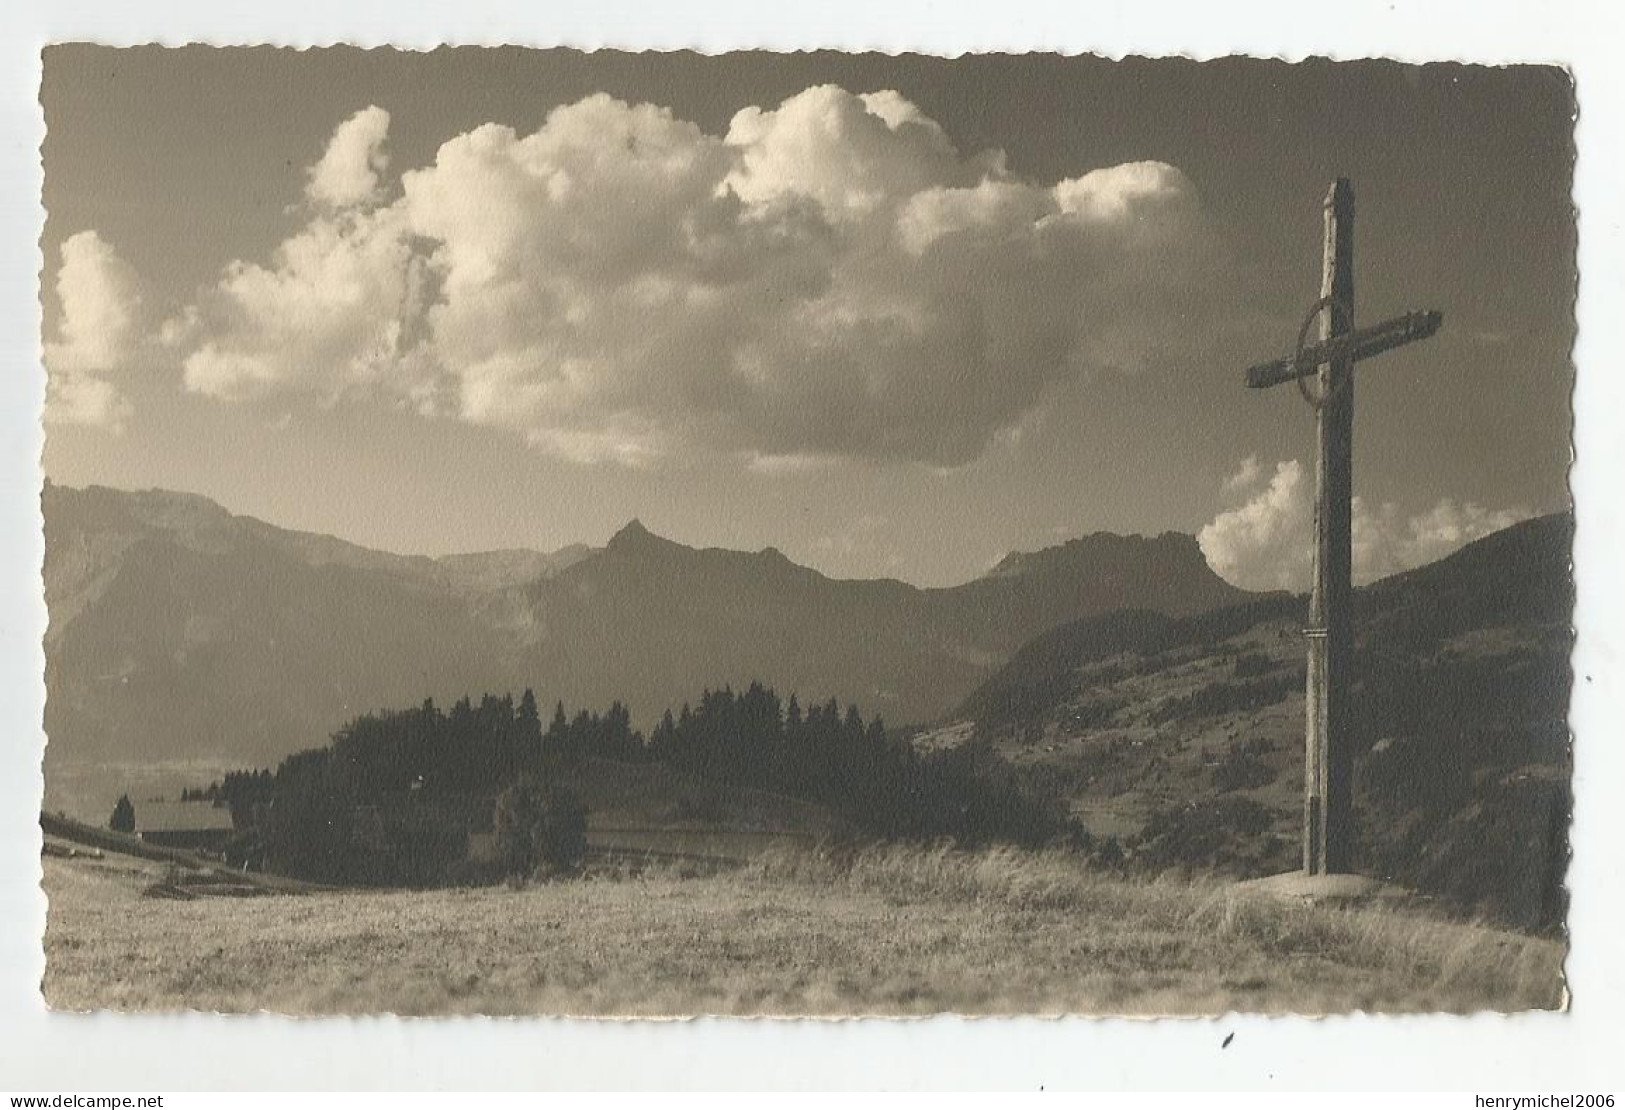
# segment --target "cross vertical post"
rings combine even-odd
[[[1316,412],[1317,445],[1312,587],[1306,633],[1307,643],[1303,872],[1309,875],[1348,873],[1352,870],[1354,749],[1352,691],[1352,442],[1355,363],[1433,336],[1442,324],[1444,314],[1435,310],[1411,312],[1355,330],[1353,263],[1354,198],[1349,179],[1337,178],[1324,200],[1322,295],[1304,318],[1293,354],[1248,367],[1244,379],[1249,388],[1262,389],[1293,382]],[[1320,339],[1306,345],[1310,325],[1319,321]]]
[[[1352,497],[1353,357],[1344,356],[1323,362],[1316,371],[1322,404],[1318,407],[1314,569],[1307,635],[1307,709],[1304,870],[1308,874],[1348,872],[1351,868],[1353,759],[1350,705],[1352,648]],[[1354,200],[1350,181],[1339,177],[1325,198],[1321,331],[1322,341],[1336,340],[1352,331],[1354,311],[1353,252]]]

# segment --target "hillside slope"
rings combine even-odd
[[[1447,559],[1357,590],[1355,708],[1359,869],[1438,894],[1463,908],[1532,928],[1561,922],[1569,799],[1568,708],[1573,590],[1569,567],[1573,519],[1565,514],[1528,521],[1469,545]],[[1033,640],[963,703],[954,724],[920,738],[921,744],[960,742],[974,734],[1069,798],[1075,813],[1099,836],[1116,838],[1139,865],[1212,867],[1247,876],[1289,869],[1297,865],[1303,757],[1303,599],[1276,595],[1189,618],[1132,610],[1068,623]]]

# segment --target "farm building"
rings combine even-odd
[[[181,802],[149,801],[135,806],[135,832],[142,840],[156,845],[193,850],[217,851],[223,849],[235,833],[230,809],[207,801],[189,801]]]

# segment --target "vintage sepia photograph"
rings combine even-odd
[[[1575,81],[1561,65],[1010,55],[60,45],[43,50],[43,452],[45,1004],[58,1011],[642,1017],[1502,1013],[1567,1009],[1575,526],[1570,480],[1576,328]]]

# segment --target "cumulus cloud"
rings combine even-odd
[[[134,408],[111,381],[101,378],[79,374],[53,375],[48,380],[44,417],[48,423],[63,425],[78,425],[121,433]]]
[[[433,378],[423,369],[427,352],[413,349],[413,330],[425,309],[425,265],[401,234],[402,219],[395,211],[324,214],[279,246],[269,266],[235,261],[184,320],[171,321],[165,330],[193,337],[183,361],[184,384],[190,390],[227,400],[249,399],[282,392],[306,392],[327,401],[367,393],[403,396],[429,408],[433,401]]]
[[[1313,573],[1313,479],[1296,459],[1277,463],[1266,485],[1257,458],[1248,458],[1225,484],[1227,490],[1245,495],[1245,502],[1221,512],[1198,533],[1199,544],[1214,571],[1235,585],[1250,589],[1307,591]],[[1411,516],[1391,501],[1373,507],[1357,496],[1352,502],[1352,552],[1354,581],[1362,584],[1432,562],[1474,541],[1533,515],[1524,508],[1493,509],[1445,498],[1426,511]]]
[[[1225,479],[1222,487],[1227,491],[1249,489],[1256,485],[1262,474],[1262,469],[1257,455],[1250,455],[1241,462],[1236,471]]]
[[[932,188],[974,186],[1003,161],[992,155],[963,160],[944,131],[899,94],[889,91],[855,96],[833,85],[808,88],[771,111],[752,106],[735,114],[725,141],[738,156],[736,168],[727,176],[728,186],[749,204],[814,199],[827,217],[837,222],[858,221]]]
[[[96,231],[80,231],[63,242],[55,287],[60,308],[56,340],[45,343],[44,353],[48,377],[45,416],[49,422],[120,429],[132,410],[113,380],[135,355],[143,340],[142,305],[136,273]]]
[[[321,159],[309,170],[306,191],[307,197],[315,203],[335,208],[343,208],[375,202],[381,198],[381,174],[387,169],[388,159],[383,149],[390,121],[389,112],[375,106],[370,106],[346,120],[335,131]]]
[[[1222,512],[1200,530],[1197,541],[1213,570],[1234,585],[1258,590],[1307,588],[1311,573],[1313,491],[1298,460],[1278,462],[1266,486],[1257,489],[1263,470],[1251,459],[1251,481],[1242,488],[1227,482],[1227,487],[1249,494],[1245,503]],[[1240,478],[1250,470],[1244,463],[1235,477]]]
[[[627,104],[601,94],[558,108],[529,136],[491,123],[445,141],[430,164],[402,173],[398,198],[383,203],[388,113],[372,107],[341,124],[309,178],[310,221],[263,262],[235,261],[195,307],[184,369],[187,388],[227,400],[298,391],[327,400],[370,395],[511,432],[563,458],[645,466],[692,451],[728,451],[768,474],[850,457],[961,466],[1022,425],[1056,384],[1089,369],[1135,370],[1157,354],[1145,337],[1175,330],[1151,325],[1185,313],[1212,248],[1194,186],[1174,167],[1151,162],[1101,169],[1045,185],[1009,173],[1001,152],[961,153],[941,127],[895,91],[856,94],[822,85],[769,108],[744,108],[718,136],[651,104]]]

